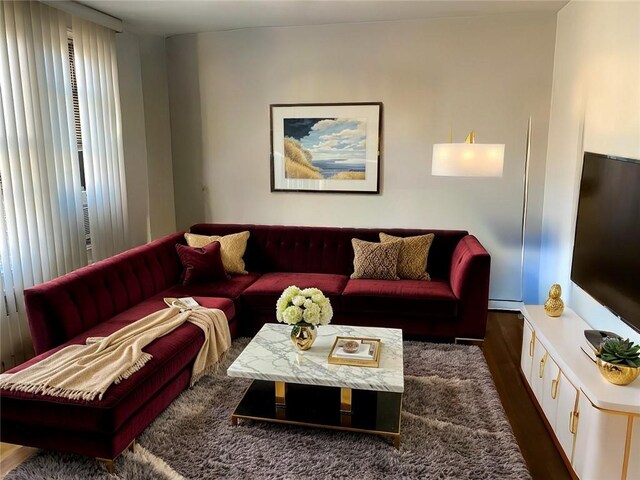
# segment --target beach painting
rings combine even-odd
[[[271,105],[272,155],[272,191],[301,191],[379,193],[379,143],[381,104],[306,104],[302,105]]]

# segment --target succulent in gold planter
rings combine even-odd
[[[606,338],[596,353],[597,359],[597,364],[601,373],[605,379],[614,384],[619,385],[627,385],[634,381],[640,374],[640,345],[634,343],[628,339]]]

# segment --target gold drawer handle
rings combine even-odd
[[[543,377],[544,369],[546,364],[548,353],[545,352],[545,353],[540,362],[539,371],[539,378],[541,378]]]
[[[575,411],[577,412],[571,411],[569,417],[569,430],[571,434],[575,435],[577,431],[577,425],[579,416],[579,412]]]
[[[551,398],[555,400],[557,396],[558,392],[559,381],[561,372],[559,370],[557,377],[557,378],[552,381],[551,390]]]
[[[533,357],[534,351],[535,336],[535,332],[532,332],[532,335],[529,346],[529,356]]]

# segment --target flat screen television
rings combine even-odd
[[[640,160],[636,160],[585,152],[579,196],[571,275],[571,280],[591,296],[640,333]]]

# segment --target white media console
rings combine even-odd
[[[578,478],[585,480],[623,480],[640,479],[640,378],[628,386],[617,386],[609,383],[600,375],[597,365],[582,351],[581,346],[585,345],[584,330],[592,328],[572,311],[567,308],[561,317],[553,318],[546,315],[542,306],[526,305],[523,310],[524,322],[521,361],[521,370],[567,464]]]

